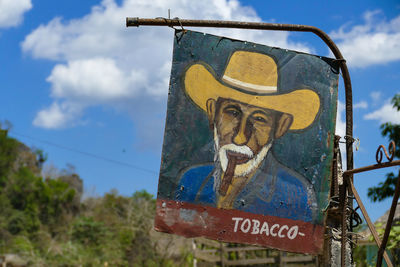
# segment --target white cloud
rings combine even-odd
[[[23,20],[23,16],[25,12],[29,11],[32,7],[31,0],[0,0],[0,28],[5,28],[9,27],[18,26]]]
[[[46,80],[52,84],[52,96],[55,98],[63,98],[79,102],[90,103],[101,103],[111,101],[119,98],[134,97],[136,94],[135,87],[129,85],[135,83],[139,87],[144,83],[144,78],[139,71],[133,71],[130,73],[125,73],[117,67],[114,59],[104,58],[93,58],[84,60],[75,60],[69,61],[67,65],[59,64],[54,67],[51,74]]]
[[[54,102],[51,106],[38,112],[38,113],[33,122],[34,126],[39,126],[44,128],[53,129],[62,128],[69,123],[73,123],[75,119],[74,117],[81,113],[81,108],[79,105],[67,103],[65,102],[61,104]]]
[[[361,101],[359,102],[354,104],[353,107],[354,109],[361,108],[359,109],[364,109],[368,108],[368,103],[365,101]]]
[[[355,25],[350,28],[349,29],[348,24],[343,26],[337,31],[331,32],[330,35],[336,42],[348,64],[353,67],[366,67],[375,64],[382,64],[398,60],[400,60],[400,16],[398,16],[389,21],[381,17],[382,13],[381,11],[373,11],[364,13],[364,24],[360,25]]]
[[[388,99],[381,108],[378,109],[372,112],[365,115],[364,118],[366,120],[377,120],[381,123],[392,122],[390,123],[396,124],[400,124],[400,112],[396,111],[398,110],[394,108],[391,102],[391,99]]]
[[[370,93],[370,97],[372,98],[374,104],[376,104],[381,101],[382,93],[379,91],[374,91]]]
[[[338,100],[337,112],[336,123],[336,130],[335,134],[341,137],[341,142],[345,141],[344,137],[346,136],[346,132],[345,113],[345,106],[342,102]],[[342,158],[342,164],[345,164],[346,160],[346,147],[344,143],[339,143],[339,147],[341,152]]]
[[[125,0],[119,5],[113,0],[104,0],[101,4],[93,7],[90,13],[83,17],[71,20],[64,20],[58,17],[39,27],[29,34],[21,44],[23,52],[31,54],[35,58],[48,59],[57,63],[47,80],[51,85],[51,96],[55,102],[49,107],[39,112],[34,122],[36,126],[51,128],[67,127],[82,116],[85,108],[96,105],[109,105],[115,108],[129,112],[136,123],[142,125],[144,132],[155,131],[141,121],[164,118],[166,100],[171,63],[173,32],[169,27],[153,27],[125,28],[125,17],[136,16],[153,18],[164,14],[171,8],[171,17],[251,21],[262,21],[253,9],[242,5],[236,0],[215,0],[195,1],[175,0],[169,1]],[[197,29],[220,35],[308,52],[309,48],[302,44],[289,41],[289,33],[226,29],[217,29]],[[80,106],[79,113],[74,109],[62,108],[62,104]],[[47,120],[43,116],[51,116],[51,112],[55,112],[55,116]],[[163,123],[160,123],[159,131],[161,140]],[[148,107],[152,108],[150,112],[144,112]]]
[[[345,132],[346,126],[344,118],[345,116],[345,108],[344,104],[340,101],[338,101],[337,113],[336,124],[336,135],[338,135],[342,137],[343,138],[346,134]]]

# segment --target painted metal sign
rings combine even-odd
[[[223,241],[262,245],[287,251],[315,254],[322,252],[323,239],[324,209],[327,205],[331,173],[336,114],[338,77],[338,67],[332,59],[190,31],[176,31],[175,38],[172,69],[158,193],[155,226],[158,231],[173,233],[189,237],[202,236]]]

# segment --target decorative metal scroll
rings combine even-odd
[[[376,153],[376,160],[378,164],[382,163],[382,161],[383,153],[384,153],[386,157],[389,162],[392,162],[393,159],[395,154],[395,142],[393,141],[391,141],[389,145],[389,155],[385,147],[382,145],[379,146]]]

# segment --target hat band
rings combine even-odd
[[[260,85],[244,82],[230,77],[226,75],[225,74],[222,78],[222,80],[223,80],[229,84],[240,88],[254,92],[261,93],[273,93],[277,92],[277,87],[275,86],[270,86]]]

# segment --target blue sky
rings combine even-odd
[[[114,188],[125,195],[144,189],[156,195],[165,117],[169,75],[171,66],[173,31],[169,28],[151,27],[125,28],[126,16],[149,18],[167,16],[169,8],[173,17],[192,19],[211,19],[253,21],[311,25],[320,28],[331,36],[347,60],[353,85],[354,117],[354,136],[360,139],[360,148],[354,155],[356,167],[374,164],[375,152],[379,144],[388,144],[388,140],[380,136],[379,124],[388,121],[400,124],[400,114],[393,111],[388,100],[400,91],[400,4],[396,1],[255,1],[230,1],[224,0],[184,1],[106,0],[68,1],[2,0],[0,4],[0,75],[1,84],[0,121],[9,120],[13,125],[11,135],[34,147],[42,149],[49,155],[45,170],[50,174],[52,165],[60,169],[72,165],[84,181],[86,193],[100,195]],[[201,31],[326,56],[330,55],[328,49],[320,39],[310,33],[299,33],[213,29],[194,29]],[[383,180],[385,171],[377,171],[355,176],[356,186],[374,221],[390,207],[390,200],[379,203],[371,203],[366,196],[367,188]],[[339,107],[337,129],[339,135],[344,135],[344,91],[341,80],[339,92]]]

